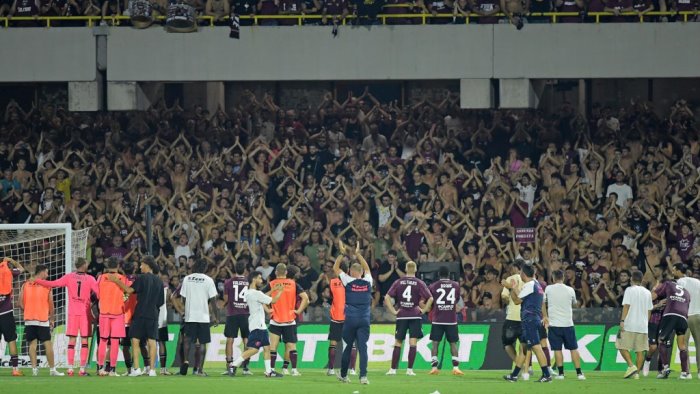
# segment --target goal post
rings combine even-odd
[[[79,257],[86,258],[89,228],[77,230],[73,230],[70,223],[54,223],[50,224],[0,224],[0,251],[1,257],[10,257],[17,261],[27,270],[13,281],[13,311],[17,327],[18,338],[17,343],[21,366],[29,366],[28,345],[24,338],[24,320],[18,297],[22,286],[33,273],[39,263],[47,266],[50,280],[54,280],[74,270],[75,263]],[[68,312],[66,292],[65,288],[57,288],[53,290],[54,314],[56,321],[53,335],[56,365],[65,365],[66,355],[65,325]],[[6,344],[3,340],[0,344],[0,365],[4,367],[9,366],[9,352]],[[45,364],[45,357],[40,357],[41,364]]]

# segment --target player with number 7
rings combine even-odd
[[[78,335],[81,339],[80,362],[80,367],[79,376],[89,376],[85,369],[89,353],[88,344],[88,340],[92,335],[89,322],[91,299],[92,294],[98,294],[97,282],[95,278],[87,273],[88,263],[84,258],[79,258],[76,263],[76,272],[69,273],[56,280],[52,281],[37,279],[36,283],[43,286],[51,288],[60,287],[66,287],[68,299],[68,315],[66,333],[68,340],[67,362],[69,366],[67,372],[68,376],[73,376],[74,372],[73,370],[75,353],[75,348]]]

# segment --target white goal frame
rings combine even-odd
[[[17,230],[63,230],[65,239],[64,242],[65,247],[64,258],[65,259],[64,264],[65,273],[69,273],[72,272],[73,265],[72,260],[72,225],[69,223],[34,223],[30,224],[0,224],[0,231]],[[0,236],[0,247],[10,243],[5,243]],[[66,306],[66,313],[67,311],[67,304]]]

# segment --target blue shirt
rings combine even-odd
[[[525,284],[524,285],[518,296],[522,301],[521,308],[521,320],[523,321],[536,322],[541,321],[542,313],[542,307],[544,292],[538,281],[533,279]]]
[[[365,274],[363,278],[356,279],[346,274],[341,272],[339,277],[345,288],[346,305],[345,308],[346,321],[353,318],[358,319],[365,319],[369,320],[370,316],[371,303],[372,299],[372,289],[373,279],[370,273]]]

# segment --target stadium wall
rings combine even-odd
[[[492,25],[398,26],[365,28],[343,27],[335,39],[327,26],[244,28],[239,41],[228,38],[228,28],[203,28],[196,34],[170,34],[160,29],[137,30],[131,29],[112,29],[108,41],[108,80],[166,81],[193,80],[338,80],[512,78],[607,78],[700,77],[700,52],[690,49],[700,47],[700,24],[637,24],[531,24],[519,32],[509,25]]]
[[[93,35],[93,30],[89,28],[13,28],[2,30],[0,38],[3,53],[0,57],[0,82],[56,82],[79,81],[94,81],[97,75],[96,60],[96,39]]]
[[[338,37],[333,38],[330,27],[243,27],[240,40],[229,39],[229,27],[202,27],[196,34],[169,34],[159,27],[141,30],[126,27],[94,30],[100,34],[107,29],[106,44],[107,65],[106,74],[108,81],[283,81],[390,80],[515,78],[641,78],[700,77],[700,23],[626,23],[622,24],[532,24],[519,31],[508,25],[478,25],[341,27]],[[96,79],[97,59],[103,59],[104,53],[98,53],[97,37],[89,27],[56,28],[6,29],[2,36],[4,57],[0,61],[0,82],[91,81]]]
[[[469,370],[506,370],[513,366],[503,349],[501,339],[502,323],[459,324],[460,341],[459,346],[460,369]],[[615,348],[615,341],[620,326],[601,324],[584,324],[575,326],[583,370],[622,371],[626,370],[626,364]],[[303,324],[298,327],[298,339],[299,367],[303,369],[321,369],[326,367],[328,344],[328,324]],[[393,349],[395,325],[391,324],[372,324],[369,345],[369,369],[382,369],[389,368]],[[224,325],[211,328],[212,342],[208,347],[206,368],[210,370],[225,369],[225,346]],[[424,370],[430,369],[430,350],[432,345],[429,339],[430,325],[425,324],[422,329],[426,336],[418,342],[415,369]],[[167,344],[168,348],[168,366],[179,366],[176,348],[181,326],[173,324],[169,326],[170,340]],[[61,366],[65,365],[65,351],[67,344],[67,339],[64,334],[64,326],[54,329],[54,346],[57,356],[57,363]],[[438,355],[445,367],[449,369],[451,359],[448,346],[440,345]],[[4,342],[0,342],[0,367],[9,367],[9,354]],[[689,348],[690,365],[694,365],[697,350],[694,341],[690,339]],[[675,345],[672,355],[673,369],[679,370],[680,366],[679,354]],[[406,368],[409,347],[404,346],[399,368]],[[250,362],[254,368],[263,368],[262,356],[256,355]],[[569,351],[564,351],[565,366],[568,371],[573,367]],[[93,339],[91,343],[91,366],[96,358],[96,343]],[[240,354],[241,348],[240,339],[236,339],[234,345],[234,358]],[[19,341],[23,341],[23,326],[18,326]],[[25,356],[21,361],[22,365],[28,365],[29,359]],[[120,365],[123,360],[120,352]],[[45,363],[43,356],[40,360]]]

